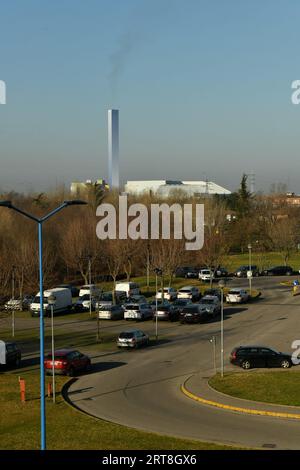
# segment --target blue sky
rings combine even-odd
[[[273,182],[285,182],[292,191],[300,192],[299,172],[300,168],[299,149],[300,107],[291,104],[291,81],[300,78],[300,67],[298,58],[300,3],[296,0],[206,0],[25,0],[8,0],[0,2],[0,78],[7,84],[7,105],[0,105],[0,189],[33,190],[47,189],[61,183],[107,176],[107,133],[106,114],[109,107],[120,107],[120,167],[122,179],[210,179],[233,190],[237,187],[243,172],[256,174],[257,189],[268,191]]]

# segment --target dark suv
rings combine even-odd
[[[21,351],[17,344],[13,342],[10,342],[0,341],[0,365],[3,365],[19,367],[21,363]]]
[[[259,276],[260,274],[258,267],[256,265],[252,265],[250,270],[250,266],[248,265],[242,265],[234,272],[234,276],[241,278],[243,277],[247,277],[247,272],[251,270],[252,272],[252,276],[255,277]]]
[[[230,356],[230,362],[235,365],[237,365],[245,369],[249,369],[253,367],[261,367],[265,368],[269,367],[273,367],[290,368],[292,365],[292,359],[291,355],[278,352],[270,348],[262,346],[241,346],[234,348]]]
[[[290,266],[274,266],[263,271],[263,274],[267,276],[284,275],[291,276],[294,272],[293,268]]]

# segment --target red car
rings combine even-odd
[[[55,374],[59,374],[71,376],[74,376],[76,372],[81,371],[85,371],[89,370],[91,365],[91,361],[89,357],[83,354],[76,350],[66,349],[63,349],[54,351],[54,362]],[[52,355],[50,352],[47,356],[44,361],[44,365],[46,374],[52,374]]]

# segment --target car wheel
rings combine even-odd
[[[282,360],[280,365],[282,369],[283,368],[287,368],[286,369],[291,367],[291,364],[289,360],[285,359],[286,360]]]
[[[292,274],[289,270],[286,274],[287,276],[291,276]]]
[[[242,368],[246,370],[250,369],[251,368],[251,364],[249,360],[244,360],[242,363]]]
[[[21,364],[21,359],[19,358],[17,359],[16,359],[15,363],[15,367],[19,368]]]
[[[70,377],[74,377],[75,373],[75,371],[73,367],[71,367],[68,372],[67,375]]]

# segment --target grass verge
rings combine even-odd
[[[233,449],[230,447],[208,443],[204,443],[163,436],[151,433],[142,432],[90,417],[79,412],[66,404],[61,394],[61,390],[67,379],[63,377],[57,377],[57,401],[54,405],[51,399],[47,398],[47,449],[52,450],[85,450],[102,450],[111,449],[134,450],[138,449],[149,450],[155,449],[216,450]],[[40,401],[38,396],[39,384],[39,375],[38,370],[32,371],[22,371],[22,376],[26,381],[26,388],[27,392],[26,403],[20,403],[18,378],[19,372],[0,374],[0,407],[3,411],[0,415],[0,450],[19,450],[38,449],[40,440],[39,424]],[[47,382],[52,381],[49,376]]]
[[[235,397],[249,400],[275,404],[295,406],[300,406],[300,397],[299,393],[300,387],[300,373],[290,370],[269,372],[258,371],[234,373],[226,373],[223,380],[219,374],[210,379],[209,384],[218,391]]]

